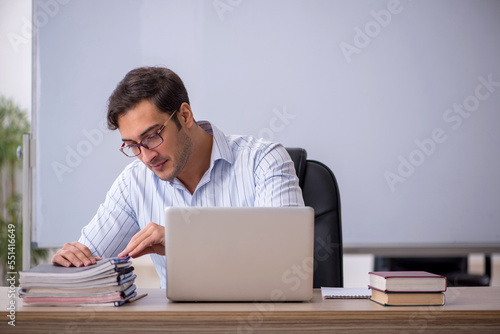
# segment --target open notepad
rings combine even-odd
[[[322,295],[324,299],[354,299],[371,298],[371,292],[369,288],[341,288],[321,287]]]

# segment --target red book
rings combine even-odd
[[[378,271],[376,272],[369,272],[370,278],[369,288],[385,292],[444,292],[447,288],[447,282],[445,277],[443,276],[423,271]]]

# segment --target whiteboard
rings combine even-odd
[[[227,134],[250,134],[281,142],[285,147],[305,147],[309,158],[321,161],[330,167],[338,180],[341,196],[344,245],[349,247],[373,244],[383,247],[392,244],[439,244],[465,247],[470,244],[500,245],[500,113],[500,1],[425,1],[237,0],[47,1],[39,0],[36,4],[35,87],[33,115],[36,163],[33,172],[33,241],[40,247],[55,247],[78,239],[81,228],[90,221],[112,183],[129,160],[119,152],[120,134],[105,129],[107,99],[117,84],[129,70],[141,66],[165,65],[178,73],[188,89],[195,120],[209,120]]]

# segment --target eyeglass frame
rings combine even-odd
[[[159,130],[149,135],[136,144],[132,144],[126,145],[125,141],[121,146],[119,150],[125,155],[132,158],[138,156],[142,153],[141,146],[149,150],[153,149],[161,145],[164,141],[163,136],[162,138],[161,133],[165,128],[167,124],[176,112],[178,110],[175,110],[166,121],[159,129]],[[142,143],[155,136],[159,136],[161,140],[159,144],[153,147],[149,147],[146,145]],[[139,153],[135,155],[131,156],[125,153],[123,149],[133,147],[135,146],[139,149]]]

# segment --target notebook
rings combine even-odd
[[[313,284],[314,210],[309,207],[265,208],[214,208],[189,207],[185,208],[168,207],[166,211],[165,232],[167,283],[166,294],[169,299],[175,301],[306,301],[312,298]]]
[[[369,288],[341,288],[321,287],[322,295],[324,299],[365,299],[371,297],[371,292]]]

